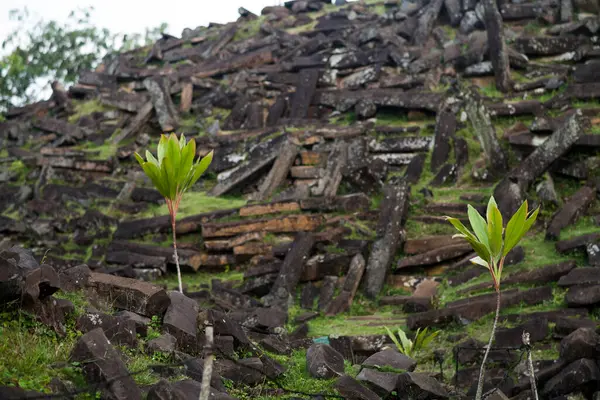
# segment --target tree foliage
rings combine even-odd
[[[11,20],[18,22],[18,26],[3,40],[1,47],[3,55],[0,59],[0,110],[32,102],[38,100],[43,87],[51,80],[56,80],[64,84],[74,83],[81,71],[93,69],[106,55],[116,51],[128,50],[140,45],[148,44],[157,39],[167,27],[165,23],[156,28],[146,30],[145,34],[127,35],[111,33],[108,29],[95,26],[91,21],[92,7],[83,9],[72,11],[64,23],[40,19],[34,22],[28,9],[14,9],[9,12]]]

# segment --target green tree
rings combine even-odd
[[[37,101],[46,82],[56,80],[66,85],[75,82],[82,71],[93,69],[106,55],[119,51],[128,50],[144,44],[148,44],[157,39],[167,27],[165,23],[156,28],[146,30],[145,34],[125,35],[111,33],[108,29],[96,27],[91,21],[92,7],[73,11],[69,15],[65,23],[40,19],[32,23],[32,19],[28,9],[14,9],[9,12],[10,19],[18,22],[18,26],[10,33],[2,43],[1,48],[5,55],[0,58],[0,111],[13,106],[17,106]]]

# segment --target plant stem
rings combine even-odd
[[[532,393],[534,397],[534,400],[539,400],[538,394],[537,392],[536,383],[533,364],[530,343],[530,336],[528,332],[524,331],[522,335],[523,344],[526,346],[528,366],[529,372],[529,376],[531,388]]]
[[[492,327],[492,331],[490,337],[486,351],[481,365],[479,377],[477,390],[475,400],[482,400],[484,382],[485,364],[492,346],[493,341],[495,336],[495,333],[499,316],[501,299],[501,293],[499,289],[496,289],[497,294],[496,301],[497,301],[494,322]]]
[[[208,400],[210,393],[210,384],[212,375],[213,363],[213,353],[212,349],[213,345],[213,327],[207,320],[205,323],[205,335],[204,358],[204,366],[203,370],[201,386],[201,390],[199,400]]]
[[[180,268],[178,257],[176,239],[176,224],[174,216],[172,219],[172,229],[173,241],[174,255],[176,266],[178,278],[179,289],[180,293],[183,293],[182,282],[182,280]]]

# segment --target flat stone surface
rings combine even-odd
[[[98,295],[117,308],[135,312],[144,316],[149,317],[156,315],[162,317],[164,313],[169,306],[171,301],[165,290],[149,283],[133,279],[99,273],[91,273],[88,283],[88,287],[95,291]]]
[[[197,327],[197,321],[199,310],[199,304],[194,300],[177,291],[171,291],[168,293],[171,303],[165,313],[163,320],[163,329],[175,337],[180,350],[192,353],[198,352]]]

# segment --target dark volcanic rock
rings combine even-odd
[[[389,349],[377,353],[367,358],[362,364],[363,368],[357,377],[358,380],[367,382],[372,386],[375,391],[384,395],[388,395],[395,389],[398,376],[398,372],[389,372],[379,371],[377,367],[390,367],[398,370],[413,371],[416,366],[415,361],[393,349]]]
[[[570,287],[565,298],[566,302],[569,307],[583,307],[597,305],[595,304],[600,303],[600,285],[595,285],[593,286],[574,286]]]
[[[600,338],[595,330],[587,328],[579,328],[562,339],[560,346],[560,357],[567,362],[571,362],[583,358],[596,358],[600,353]]]
[[[159,352],[167,354],[171,354],[175,351],[177,343],[177,339],[171,334],[166,333],[154,339],[152,339],[146,343],[146,350],[149,354],[153,354],[155,352]]]
[[[573,362],[564,367],[561,371],[547,382],[543,387],[541,394],[550,398],[555,398],[559,396],[566,395],[578,391],[591,395],[595,390],[598,380],[600,380],[600,371],[597,366],[595,361],[591,359],[585,358]]]
[[[101,313],[89,312],[82,315],[77,319],[76,328],[82,332],[87,333],[97,328],[101,328],[108,340],[114,343],[122,345],[134,346],[137,344],[136,329],[136,323],[132,320]]]
[[[560,278],[558,282],[558,286],[564,287],[568,287],[578,285],[593,285],[600,284],[600,268],[592,267],[581,267],[572,269],[568,274]]]
[[[168,293],[171,303],[165,313],[163,320],[163,329],[175,337],[180,350],[186,352],[193,353],[198,351],[197,344],[198,344],[197,333],[197,321],[199,309],[198,303],[194,300],[177,291],[172,291]]]
[[[137,313],[147,317],[151,317],[155,315],[162,316],[171,303],[171,301],[165,290],[146,282],[139,281],[135,279],[121,277],[97,273],[92,273],[88,282],[88,286],[100,296],[115,307]]]
[[[404,182],[397,186],[389,185],[384,188],[384,197],[381,208],[380,217],[377,229],[378,239],[374,242],[371,253],[367,262],[365,276],[365,290],[367,296],[373,298],[378,295],[383,287],[388,270],[398,247],[402,246],[403,236],[401,229],[405,222],[408,209],[410,191],[409,186]]]
[[[533,318],[524,324],[513,328],[497,329],[495,340],[495,344],[500,347],[519,347],[522,343],[522,332],[527,331],[530,335],[530,339],[531,343],[542,341],[547,337],[549,331],[548,326],[548,322],[546,319],[538,318]]]
[[[337,379],[335,385],[336,389],[348,400],[379,400],[380,398],[378,395],[362,385],[357,381],[349,376],[344,375]]]
[[[315,343],[308,348],[306,356],[306,364],[310,375],[316,378],[327,379],[342,375],[344,372],[344,360],[343,356],[329,345],[320,343]]]
[[[254,385],[260,382],[264,379],[262,371],[263,369],[263,362],[258,358],[248,358],[246,359],[241,359],[236,362],[225,359],[215,361],[215,371],[221,376],[226,379],[229,379],[237,383],[241,383],[249,385]]]
[[[101,328],[97,328],[83,335],[76,344],[70,356],[71,360],[81,363],[83,372],[90,384],[100,382],[104,383],[103,388],[106,397],[112,399],[134,400],[143,398],[140,390],[136,385],[133,377],[129,375],[127,369],[118,352],[113,348],[104,334]]]
[[[444,399],[449,398],[449,395],[445,388],[434,378],[425,373],[407,372],[399,375],[397,382],[397,391],[406,395],[408,399],[421,399],[425,400]]]
[[[560,235],[560,231],[567,226],[575,222],[587,209],[594,201],[596,196],[596,189],[588,186],[584,186],[572,196],[566,204],[554,215],[546,232],[546,238],[554,240],[558,239]]]
[[[567,118],[563,124],[541,145],[522,162],[508,173],[506,177],[494,188],[494,196],[502,213],[505,217],[513,215],[522,203],[526,192],[537,178],[542,175],[553,162],[567,152],[573,144],[575,144],[583,133],[583,121],[582,113],[579,111]]]

